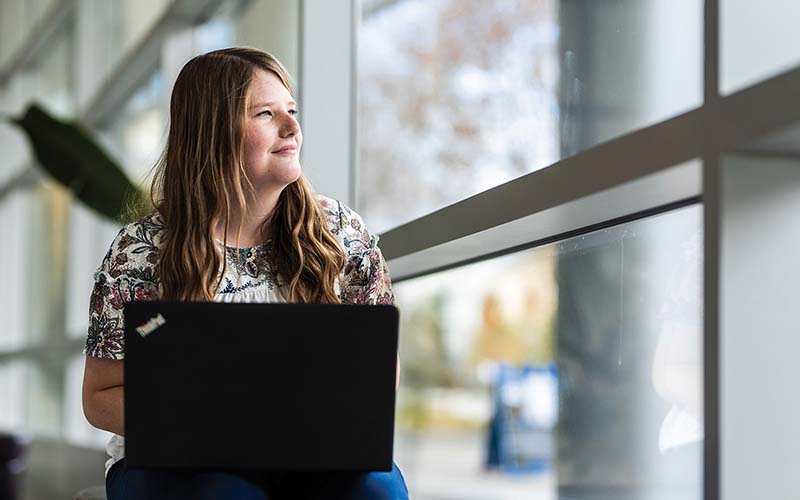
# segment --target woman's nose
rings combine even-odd
[[[300,129],[299,124],[296,119],[292,115],[288,115],[283,124],[281,131],[281,137],[290,137],[296,135]]]

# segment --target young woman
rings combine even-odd
[[[286,70],[272,55],[253,49],[230,48],[195,57],[182,68],[172,92],[168,141],[155,173],[153,187],[155,211],[143,219],[125,226],[114,240],[97,273],[91,298],[83,392],[84,413],[91,425],[115,433],[107,448],[111,457],[106,464],[106,487],[109,500],[142,498],[233,499],[298,498],[407,499],[407,488],[396,465],[391,473],[246,475],[139,470],[125,467],[123,428],[123,305],[130,300],[154,300],[392,304],[393,298],[389,276],[375,236],[367,232],[360,217],[340,202],[315,194],[302,174],[299,159],[302,137],[294,95]]]

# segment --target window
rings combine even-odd
[[[401,308],[402,387],[399,392],[397,461],[404,469],[414,498],[515,498],[527,495],[539,498],[591,498],[599,492],[614,493],[615,497],[702,498],[703,383],[702,328],[702,209],[695,205],[496,258],[396,284],[397,305]]]
[[[551,164],[613,138],[696,107],[702,102],[701,1],[560,2],[556,0],[489,1],[437,0],[364,1],[357,36],[357,149],[356,206],[379,232]]]

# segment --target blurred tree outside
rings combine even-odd
[[[399,0],[366,13],[359,30],[358,59],[358,167],[357,208],[379,232],[547,165],[558,159],[558,49],[557,2],[553,0]]]
[[[555,256],[552,246],[547,246],[397,284],[396,289],[398,306],[402,309],[401,322],[401,350],[403,396],[398,407],[400,424],[411,429],[482,427],[488,418],[491,401],[491,380],[485,371],[501,362],[519,366],[554,362],[554,330],[557,302],[557,286],[555,280]]]

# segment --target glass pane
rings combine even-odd
[[[0,198],[2,205],[0,212],[0,230],[4,235],[4,244],[0,246],[0,258],[4,262],[15,263],[6,267],[4,279],[6,286],[0,287],[0,316],[4,325],[0,330],[0,351],[11,351],[24,347],[25,341],[25,293],[30,275],[25,271],[34,265],[27,247],[27,228],[23,221],[27,221],[32,203],[31,194],[7,191]],[[3,180],[3,184],[10,181]]]
[[[23,435],[34,437],[59,437],[61,429],[62,384],[63,371],[59,363],[51,365],[46,362],[17,359],[11,359],[0,364],[0,399],[2,403],[0,415],[0,429]]]
[[[24,408],[24,393],[25,365],[20,361],[10,361],[0,364],[0,401],[2,401],[2,411],[0,411],[0,430],[8,432],[17,431],[23,427],[23,423],[25,419]]]
[[[544,0],[408,0],[364,1],[357,36],[357,114],[358,128],[357,207],[379,232],[519,176],[546,167],[560,159],[619,136],[699,106],[702,101],[702,1],[638,0],[603,2]]]
[[[69,229],[68,265],[65,323],[66,334],[70,338],[86,339],[89,315],[89,303],[94,284],[94,274],[100,265],[109,247],[109,242],[113,241],[120,228],[118,222],[99,218],[96,214],[82,204],[74,203],[70,210]]]
[[[278,4],[266,1],[224,0],[209,20],[192,28],[192,38],[194,49],[198,54],[236,45],[253,47],[268,51],[278,57],[292,75],[297,75],[298,44],[297,27],[300,21],[300,0],[283,0]],[[170,68],[168,72],[176,75],[180,67]],[[176,61],[182,66],[184,60]]]
[[[401,388],[398,394],[396,460],[405,473],[413,499],[453,498],[630,499],[701,499],[702,491],[703,400],[702,395],[702,207],[693,206],[530,250],[395,284],[397,302],[401,310]]]
[[[296,27],[300,25],[300,8],[301,2],[297,0],[283,0],[278,8],[274,2],[259,1],[246,3],[244,9],[238,13],[235,22],[236,44],[259,48],[267,51],[277,56],[286,67],[290,74],[296,78],[299,74],[299,39]],[[295,82],[295,91],[300,90]]]
[[[7,1],[0,2],[0,65],[4,65],[8,63],[22,42],[24,28],[23,7],[21,0]]]
[[[37,23],[41,22],[45,14],[53,7],[57,0],[23,0],[25,1],[16,0],[23,5],[25,24],[27,29],[33,28]]]
[[[109,47],[112,53],[112,60],[119,60],[134,46],[140,42],[161,16],[169,4],[169,0],[112,0],[111,6],[112,10],[112,28],[109,32]]]
[[[800,4],[795,0],[772,0],[767,8],[764,4],[742,0],[720,0],[720,90],[724,95],[756,83],[800,64],[800,39],[797,35],[797,19],[800,19]]]
[[[156,72],[124,103],[122,111],[111,126],[110,135],[116,145],[113,149],[127,174],[134,183],[149,187],[148,175],[157,161],[166,140],[168,115],[164,105],[167,101],[164,82],[160,72]]]
[[[61,32],[55,42],[44,52],[41,60],[37,61],[36,65],[16,73],[14,78],[19,86],[19,102],[21,111],[30,101],[35,101],[41,104],[52,113],[64,117],[69,117],[74,110],[74,42],[75,36],[72,28]]]
[[[29,38],[32,28],[41,23],[51,9],[55,6],[56,0],[2,0],[0,4],[0,66],[9,62],[12,56],[16,55],[21,45]]]
[[[27,342],[36,343],[48,341],[58,341],[63,334],[66,298],[65,294],[67,274],[68,220],[71,197],[68,191],[54,181],[47,181],[34,188],[31,194],[30,212],[26,217],[30,224],[23,229],[26,235],[27,258],[24,262],[27,266],[23,289],[26,293],[25,326]]]
[[[11,225],[20,225],[12,230],[22,232],[26,258],[20,261],[25,275],[15,289],[24,297],[21,312],[24,318],[24,342],[35,342],[62,336],[63,327],[66,269],[65,265],[70,197],[68,191],[45,174],[45,180],[22,192],[21,196],[27,198],[26,214]],[[35,65],[14,75],[15,92],[21,112],[28,103],[35,101],[40,103],[52,114],[62,117],[69,117],[74,110],[74,32],[70,24],[67,29],[62,31],[49,49]],[[31,166],[27,162],[13,167],[14,171],[20,171]],[[22,147],[30,151],[26,139]]]
[[[37,437],[49,437],[57,439],[61,437],[64,405],[63,380],[64,375],[63,362],[54,363],[38,361],[26,363],[25,393],[26,401],[25,409],[26,413],[25,430]]]

